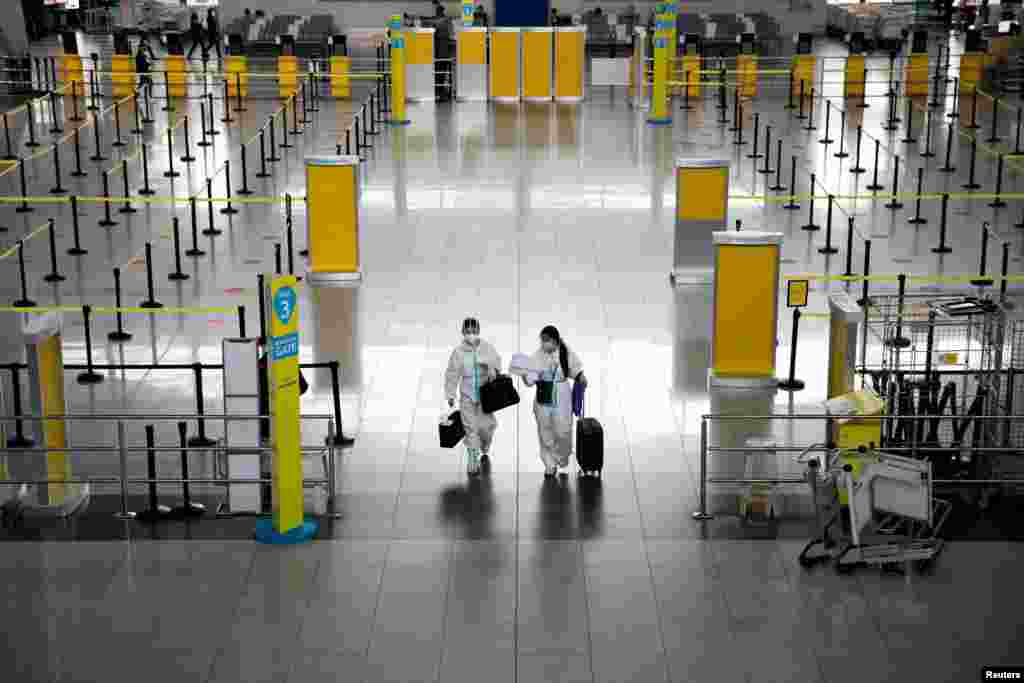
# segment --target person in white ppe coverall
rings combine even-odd
[[[533,411],[537,422],[540,456],[545,466],[545,476],[556,476],[559,467],[568,468],[573,439],[572,389],[568,380],[573,379],[585,387],[587,383],[579,357],[569,349],[554,326],[545,326],[540,335],[541,347],[530,356],[529,370],[524,380],[527,386],[538,386]]]
[[[490,447],[497,424],[496,416],[482,412],[480,400],[480,388],[495,378],[501,366],[501,357],[491,344],[481,339],[479,322],[474,318],[466,318],[462,325],[463,341],[452,352],[445,375],[445,392],[449,407],[454,407],[457,386],[461,392],[459,408],[465,432],[465,442],[467,457],[467,473],[479,474],[481,460],[489,457]]]

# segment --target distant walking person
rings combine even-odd
[[[206,31],[207,39],[211,46],[216,48],[218,59],[222,59],[222,55],[220,43],[221,39],[220,35],[219,22],[215,10],[211,8],[207,11],[206,26]]]
[[[481,388],[496,377],[501,366],[501,357],[490,343],[480,338],[480,322],[475,318],[469,317],[463,320],[461,342],[451,353],[444,377],[445,392],[449,407],[454,407],[457,389],[460,395],[459,409],[465,432],[465,440],[468,474],[475,475],[480,473],[481,460],[488,461],[492,441],[497,425],[496,416],[482,411],[480,392]]]
[[[202,22],[200,21],[198,13],[192,11],[190,22],[189,33],[192,44],[186,58],[191,59],[194,52],[197,47],[202,47],[201,54],[207,49],[204,43],[204,30]]]
[[[152,64],[156,59],[152,49],[148,42],[147,35],[142,32],[135,56],[135,62],[136,72],[139,76],[139,89],[145,88],[152,94],[153,83],[150,73]]]

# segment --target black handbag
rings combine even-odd
[[[499,410],[518,404],[521,400],[510,376],[499,374],[494,380],[480,387],[481,406],[484,413],[493,413]]]
[[[453,448],[458,445],[465,435],[465,430],[461,418],[461,412],[456,410],[448,416],[447,424],[441,422],[438,427],[439,431],[440,446],[444,448]]]

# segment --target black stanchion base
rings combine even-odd
[[[258,173],[254,174],[256,178],[264,179],[272,176],[272,174],[268,173]]]
[[[920,225],[927,224],[927,219],[920,216],[915,216],[910,219],[908,219],[908,223],[914,225]]]
[[[888,131],[890,132],[898,130],[898,126],[894,124],[890,124],[888,125],[882,126],[882,130]]]
[[[936,156],[937,155],[933,152],[929,151],[927,151],[920,153],[919,157],[926,158],[932,158]]]
[[[125,214],[133,214],[139,211],[133,207],[128,205],[121,207],[118,211],[118,213]]]
[[[304,249],[298,252],[301,257],[308,257],[309,255],[309,251],[308,249]]]
[[[757,169],[757,172],[761,174],[766,174],[764,175],[775,173],[775,170],[771,168],[759,168],[761,169]]]
[[[27,206],[20,206],[16,208],[16,213],[30,213],[35,211],[35,209],[31,207]]]
[[[794,392],[802,390],[805,388],[805,384],[802,380],[796,379],[791,380],[787,379],[778,381],[778,386],[781,390]]]
[[[34,141],[30,141],[25,143],[26,147],[33,148],[39,147],[40,143]]]
[[[224,117],[220,118],[221,123],[229,124],[234,122],[234,119],[230,117]]]
[[[171,517],[173,511],[168,507],[163,505],[159,505],[155,508],[151,508],[137,513],[136,518],[139,521],[149,523],[165,520]]]
[[[900,202],[893,201],[885,204],[884,207],[891,210],[897,210],[903,208],[904,204]]]
[[[817,249],[818,253],[825,255],[837,254],[839,250],[834,247],[822,247]]]
[[[950,253],[953,251],[951,247],[945,246],[933,248],[932,247],[931,252],[938,254],[945,254]]]
[[[85,385],[98,384],[103,382],[105,378],[101,373],[87,371],[80,373],[77,377],[77,383]]]
[[[817,130],[818,127],[810,121],[809,120],[808,125],[807,125],[802,129],[809,132],[812,131]]]
[[[819,225],[810,223],[803,226],[801,226],[801,230],[812,232],[819,231],[822,227]]]
[[[149,309],[160,309],[164,307],[163,303],[153,300],[148,300],[140,303],[139,306],[140,308]]]
[[[986,287],[994,285],[994,280],[989,278],[979,278],[970,280],[970,284],[975,286],[982,287]]]
[[[12,303],[12,307],[19,308],[32,308],[37,306],[36,302],[26,299],[20,299]]]
[[[196,146],[201,147],[208,147],[212,145],[212,143],[208,141],[204,140],[201,141],[196,143]]]
[[[786,190],[788,189],[784,186],[780,185],[773,185],[767,188],[770,191],[777,192],[781,192]]]
[[[222,235],[224,231],[214,228],[206,228],[201,233],[202,235],[212,237]]]
[[[918,138],[905,138],[900,140],[901,143],[908,144],[913,144],[918,142]]]
[[[136,135],[141,135],[145,133],[145,132],[142,128],[138,128],[138,127],[131,130],[130,133]]]
[[[156,194],[155,190],[148,187],[144,187],[138,191],[138,194],[144,196],[152,196]]]
[[[191,503],[189,504],[176,507],[171,510],[169,517],[172,519],[182,519],[200,517],[206,514],[206,508],[202,504],[196,503]]]
[[[228,206],[220,210],[221,215],[234,215],[240,212],[239,210],[230,206]]]
[[[976,130],[981,128],[981,125],[975,123],[973,124],[969,124],[962,126],[966,129],[972,130]]]
[[[98,162],[107,161],[108,159],[107,157],[100,155],[94,155],[89,157],[89,160],[94,162]]]
[[[746,155],[746,158],[751,159],[758,159],[763,158],[764,155],[760,153],[752,153]]]
[[[69,174],[71,177],[82,178],[89,176],[86,172],[82,171],[75,171]]]
[[[112,342],[125,342],[131,340],[133,335],[130,333],[121,330],[119,331],[115,331],[108,333],[108,340]]]
[[[278,146],[283,149],[288,149],[293,148],[293,145],[289,143],[283,143]]]
[[[180,176],[181,175],[179,172],[175,171],[167,171],[163,173],[163,177],[168,178],[176,178]]]
[[[80,247],[73,247],[66,250],[67,255],[78,256],[88,254],[88,250]]]
[[[120,140],[117,140],[111,143],[112,148],[113,147],[122,147],[126,146],[127,143],[124,142]]]
[[[191,155],[188,155],[180,157],[180,161],[184,163],[191,163],[195,161],[196,159],[197,158]]]
[[[179,271],[168,274],[168,279],[172,281],[184,281],[190,279],[190,275]]]
[[[190,249],[185,252],[186,255],[190,257],[201,257],[206,255],[206,252],[203,250],[195,248],[197,249]]]
[[[856,166],[850,169],[850,173],[857,174],[865,173],[866,169],[860,166]]]
[[[69,121],[79,123],[77,122],[82,122],[85,120],[84,117],[78,116],[76,117],[72,117],[68,119]]]
[[[150,118],[144,118],[140,121],[144,124],[151,124],[155,122],[155,120]]]
[[[801,208],[801,205],[797,203],[792,202],[782,206],[783,209],[790,210],[796,210]]]
[[[991,137],[987,139],[984,141],[991,144],[993,144],[1000,142],[1001,142],[1002,138],[998,137]]]
[[[195,435],[197,436],[190,437],[187,442],[189,448],[212,448],[217,444],[216,440],[209,438],[210,437]]]
[[[747,141],[743,140],[735,140],[733,144],[735,146],[740,147],[748,145]]]
[[[56,195],[64,194],[68,191],[64,188],[59,186],[57,187],[51,188],[50,193]]]
[[[118,221],[109,220],[104,218],[97,223],[101,227],[112,227],[118,225]]]
[[[50,134],[60,134],[64,132],[62,128],[56,127],[55,128],[51,128],[49,131]]]
[[[687,104],[684,104],[679,107],[680,110],[685,111],[693,111],[694,109],[695,108],[691,105]]]
[[[937,170],[941,172],[948,173],[952,173],[956,171],[956,167],[946,165],[939,168]]]
[[[244,188],[236,190],[236,194],[238,194],[244,196],[248,196],[254,194],[254,191],[251,190],[247,188]]]
[[[338,447],[349,447],[355,444],[355,438],[346,436],[341,434],[337,434],[333,438],[329,437],[325,439],[325,445],[328,445]]]
[[[1000,199],[997,199],[987,205],[992,208],[1002,208],[1008,205],[1006,202]]]
[[[982,185],[975,183],[968,183],[962,185],[962,188],[968,190],[973,190],[980,189]]]
[[[211,129],[207,130],[207,135],[212,136],[210,137],[219,135],[222,132],[217,130]]]
[[[889,339],[884,342],[885,346],[892,348],[902,349],[911,346],[911,342],[908,338],[904,337],[894,337]]]
[[[819,139],[818,143],[822,144],[827,145],[834,143],[834,139],[826,137],[826,138]]]
[[[805,114],[799,114],[795,117],[799,120],[805,120],[809,117]]]
[[[55,283],[66,281],[66,277],[63,276],[57,273],[50,273],[43,277],[46,282]]]
[[[848,152],[842,151],[841,151],[834,154],[832,155],[836,158],[846,158],[850,156]]]
[[[35,441],[26,437],[11,436],[7,441],[6,444],[8,448],[30,448],[35,445]]]

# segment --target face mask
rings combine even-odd
[[[542,341],[541,348],[547,353],[552,353],[556,351],[557,347],[556,343],[548,341]]]
[[[479,334],[468,333],[464,335],[464,339],[469,345],[475,346],[479,344]]]

